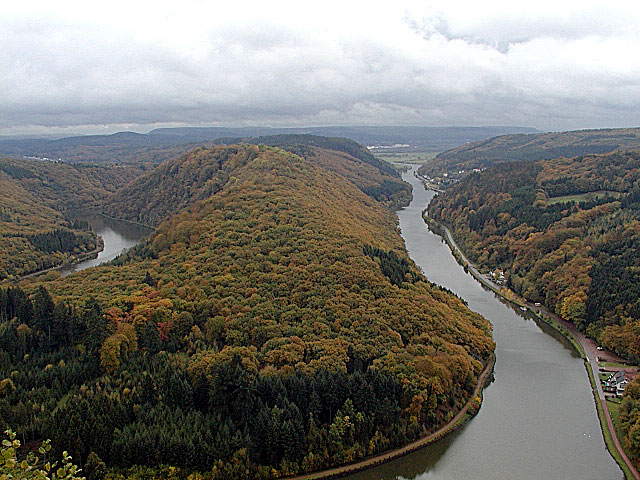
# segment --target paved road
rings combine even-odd
[[[607,404],[598,373],[600,368],[597,360],[598,356],[607,357],[607,360],[622,362],[623,360],[615,355],[611,352],[602,352],[597,350],[597,346],[594,340],[585,336],[582,332],[578,331],[574,325],[568,321],[545,309],[530,302],[526,302],[527,307],[533,311],[550,317],[566,327],[577,340],[580,344],[585,353],[586,359],[589,363],[595,379],[597,400],[601,403],[607,425],[616,448],[623,459],[631,471],[636,480],[640,480],[640,475],[633,463],[626,455],[617,437]],[[449,229],[444,227],[448,240],[455,250],[460,256],[477,279],[494,290],[500,289],[497,285],[485,278],[468,260],[457,245],[454,240]]]

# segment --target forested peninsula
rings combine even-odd
[[[0,281],[17,278],[24,275],[60,265],[88,252],[92,252],[99,248],[99,241],[86,223],[77,221],[68,215],[72,211],[85,208],[98,208],[107,197],[144,172],[151,169],[150,164],[122,165],[67,164],[48,161],[23,159],[0,159]]]
[[[102,203],[111,215],[158,225],[151,237],[111,263],[48,282],[31,281],[0,289],[0,423],[11,425],[26,442],[51,437],[57,450],[68,450],[79,464],[93,472],[107,466],[115,477],[166,478],[170,475],[195,478],[277,478],[343,464],[393,448],[424,435],[450,419],[469,398],[494,348],[489,322],[468,309],[462,300],[427,280],[408,257],[390,208],[406,191],[391,175],[370,164],[358,176],[353,154],[317,145],[274,147],[244,144],[197,148],[138,177]]]

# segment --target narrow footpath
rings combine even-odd
[[[492,355],[487,365],[480,375],[474,392],[465,405],[452,420],[433,433],[401,448],[376,456],[368,458],[359,462],[299,476],[295,477],[289,477],[290,480],[321,480],[338,478],[348,474],[353,473],[382,464],[415,451],[428,445],[440,439],[453,431],[459,426],[459,422],[467,412],[473,401],[481,392],[485,385],[487,377],[493,372],[493,368],[495,364],[495,356]]]
[[[586,359],[590,366],[595,380],[596,390],[594,391],[595,401],[600,402],[611,437],[617,450],[636,480],[640,480],[640,474],[624,451],[617,436],[598,375],[599,370],[597,345],[593,339],[588,338],[581,332],[570,322],[545,309],[530,302],[525,302],[526,307],[532,311],[542,315],[546,315],[567,328],[570,333],[579,343],[585,353]],[[456,243],[448,227],[441,225],[444,229],[449,244],[467,265],[469,270],[476,279],[492,290],[499,294],[500,287],[482,275],[472,263],[467,258]],[[618,357],[609,353],[612,360],[623,361]]]

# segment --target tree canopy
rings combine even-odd
[[[449,292],[427,281],[407,255],[392,212],[344,177],[312,160],[265,145],[233,145],[194,150],[127,186],[128,200],[160,225],[148,239],[111,263],[43,284],[24,282],[21,288],[0,289],[0,391],[0,423],[10,424],[29,439],[55,438],[56,448],[68,450],[83,467],[100,464],[92,454],[111,467],[167,465],[210,472],[214,478],[274,478],[353,461],[404,443],[438,427],[471,397],[478,377],[494,349],[490,324]],[[134,212],[122,204],[122,213]]]
[[[611,154],[526,162],[497,166],[469,176],[459,184],[434,199],[429,208],[430,215],[452,227],[455,236],[471,259],[487,270],[498,268],[505,271],[506,285],[526,298],[543,303],[615,352],[635,362],[640,361],[640,174],[640,152],[619,152]]]

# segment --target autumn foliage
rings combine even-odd
[[[85,253],[95,251],[99,246],[98,240],[86,223],[75,221],[67,215],[73,210],[100,206],[107,196],[149,168],[149,165],[110,165],[106,166],[81,164],[71,165],[46,161],[19,159],[0,159],[0,281],[13,278],[59,265],[72,260]]]
[[[393,213],[361,188],[375,181],[366,179],[359,185],[317,161],[264,145],[234,145],[195,150],[162,166],[127,187],[120,206],[113,204],[111,212],[158,224],[154,234],[114,262],[50,282],[43,289],[26,283],[23,290],[5,290],[4,310],[0,309],[0,377],[9,379],[0,397],[0,418],[34,439],[49,436],[83,464],[92,453],[111,466],[168,465],[206,471],[210,478],[273,478],[345,463],[401,445],[436,428],[470,398],[480,373],[494,349],[490,324],[451,293],[427,281],[408,257]],[[340,152],[322,161],[337,166],[345,159]],[[42,319],[54,319],[59,329],[50,334]]]
[[[429,208],[429,215],[453,227],[456,239],[460,241],[469,257],[487,271],[498,268],[504,270],[507,286],[527,299],[543,303],[620,355],[636,362],[640,360],[640,172],[640,154],[636,152],[621,152],[612,154],[527,162],[497,166],[469,176],[458,185],[435,198]]]

